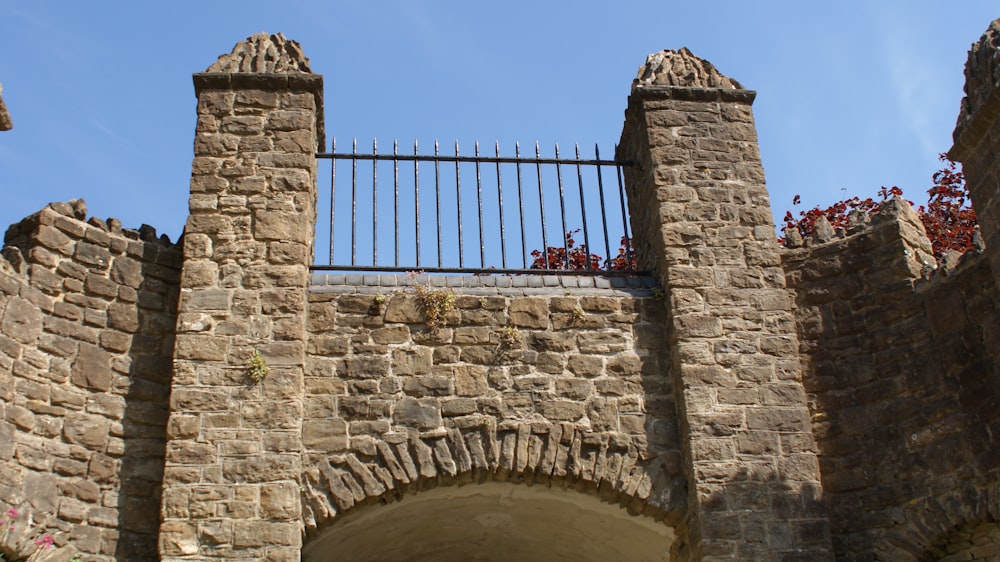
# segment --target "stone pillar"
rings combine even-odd
[[[656,271],[667,298],[670,321],[669,343],[689,489],[689,509],[675,554],[676,560],[831,560],[829,524],[821,498],[820,473],[798,358],[798,343],[762,170],[751,108],[755,93],[719,73],[712,65],[684,50],[651,54],[633,84],[618,156],[633,163],[625,171],[633,229],[640,267]]]
[[[279,35],[258,34],[245,40],[201,74],[194,75],[198,113],[190,189],[190,213],[184,233],[184,252],[164,482],[160,553],[162,560],[238,559],[242,560],[299,561],[302,532],[299,492],[306,296],[316,215],[316,149],[322,146],[322,76],[310,73],[308,61],[297,44]],[[250,377],[247,361],[258,349],[270,370],[259,383]]]
[[[966,94],[961,103],[960,112],[953,135],[954,144],[948,155],[954,161],[962,163],[966,181],[979,222],[980,228],[995,277],[1000,278],[1000,18],[993,21],[982,37],[971,47],[965,69],[966,82],[965,87]]]

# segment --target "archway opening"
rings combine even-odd
[[[622,507],[601,502],[597,498],[576,492],[537,486],[513,485],[509,483],[484,483],[476,485],[440,487],[407,496],[391,504],[365,507],[346,513],[308,542],[303,550],[303,560],[307,562],[342,560],[368,561],[395,560],[451,562],[468,561],[485,562],[517,560],[527,562],[634,560],[667,560],[675,537],[672,527],[648,517],[631,515]]]

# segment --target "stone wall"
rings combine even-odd
[[[805,386],[809,393],[813,426],[819,447],[824,493],[829,504],[835,557],[839,560],[915,560],[944,554],[953,534],[963,527],[996,520],[1000,514],[995,500],[1000,480],[1000,458],[994,430],[1000,420],[1000,380],[997,362],[1000,337],[993,328],[1000,320],[1000,307],[995,280],[985,255],[967,254],[952,270],[929,270],[925,262],[931,246],[915,213],[902,199],[886,203],[869,226],[840,239],[786,252],[783,257],[790,288],[796,292],[796,313]]]
[[[0,507],[12,527],[1,535],[0,551],[9,561],[28,556],[35,548],[33,540],[49,534],[64,561],[77,552],[89,560],[140,559],[155,549],[165,440],[165,428],[180,261],[180,250],[165,240],[157,240],[152,229],[122,230],[118,221],[85,220],[86,208],[79,202],[53,204],[9,229],[0,265]]]
[[[816,453],[797,357],[798,343],[758,150],[751,106],[755,95],[686,50],[651,55],[633,84],[618,156],[633,163],[624,170],[636,250],[641,268],[655,271],[666,295],[670,365],[681,424],[681,442],[689,487],[688,512],[680,531],[676,560],[729,560],[734,559],[829,560],[829,536]]]
[[[370,276],[386,283],[380,286],[346,285],[342,276],[316,276],[326,284],[314,286],[308,298],[309,337],[303,429],[306,528],[308,535],[358,505],[396,500],[404,494],[447,483],[467,483],[497,480],[573,488],[676,525],[683,517],[686,485],[681,470],[673,389],[664,347],[663,298],[646,283],[630,280],[631,287],[595,287],[593,278],[513,277],[446,278]],[[420,294],[454,295],[454,306],[445,313],[443,326],[428,327],[428,309]]]
[[[81,202],[54,204],[9,229],[0,265],[0,504],[6,523],[0,551],[7,559],[29,557],[39,536],[52,536],[55,559],[116,560],[300,560],[303,547],[321,554],[349,542],[361,552],[384,535],[377,530],[342,540],[345,530],[392,502],[395,526],[428,509],[439,522],[451,498],[462,496],[467,517],[498,497],[441,486],[475,484],[492,494],[508,484],[540,485],[522,497],[549,520],[596,499],[622,506],[614,522],[666,546],[655,551],[672,560],[954,560],[995,558],[1000,529],[1000,334],[1000,221],[998,211],[1000,125],[1000,20],[974,47],[967,70],[969,86],[951,155],[964,163],[987,248],[937,267],[920,222],[907,204],[893,199],[870,221],[784,251],[777,246],[750,107],[755,94],[686,50],[651,54],[633,84],[621,142],[637,259],[656,278],[607,280],[600,277],[309,275],[316,208],[316,150],[323,147],[322,83],[297,44],[279,35],[256,34],[195,77],[198,115],[183,252],[148,228],[123,231],[117,221],[88,220]],[[258,354],[269,369],[259,381],[250,377],[246,360]],[[551,487],[572,491],[572,501],[545,495]],[[462,532],[451,528],[447,544],[460,549]],[[437,486],[422,504],[405,499]],[[612,512],[588,510],[592,522]],[[625,513],[643,518],[632,528]]]

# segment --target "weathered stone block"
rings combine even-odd
[[[401,375],[424,375],[430,373],[433,362],[433,350],[425,347],[410,349],[398,349],[393,351],[392,360],[393,373],[398,376]]]
[[[510,308],[508,312],[511,325],[526,328],[544,329],[549,327],[549,308],[547,302],[543,299],[526,299],[515,299],[511,301]]]
[[[80,343],[78,350],[78,354],[71,367],[71,381],[79,387],[89,388],[100,391],[106,391],[110,389],[113,378],[113,373],[111,369],[111,355],[106,351],[92,344],[86,343]]]
[[[393,413],[393,422],[400,425],[414,427],[420,429],[432,429],[440,426],[442,422],[439,401],[432,399],[419,399],[406,397],[399,400],[396,404]]]
[[[109,420],[100,416],[78,413],[74,413],[66,417],[63,426],[63,436],[67,442],[81,445],[92,450],[101,451],[107,443],[110,424]]]
[[[408,395],[417,397],[434,396],[446,396],[452,394],[453,390],[452,380],[450,378],[441,376],[413,376],[404,378],[403,385],[403,391]]]
[[[176,337],[176,358],[197,361],[221,361],[227,358],[229,339],[224,337],[198,334],[181,334]]]

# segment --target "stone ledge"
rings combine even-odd
[[[551,295],[564,296],[568,291],[575,295],[628,296],[654,296],[657,288],[656,278],[652,277],[605,277],[562,275],[484,276],[471,275],[465,276],[456,275],[444,276],[366,273],[333,273],[313,272],[311,282],[311,290],[315,292],[354,293],[376,293],[384,289],[395,289],[422,285],[436,287],[449,287],[459,292],[468,294],[510,296]]]
[[[639,86],[633,87],[631,96],[641,100],[666,99],[686,101],[711,102],[715,101],[753,103],[756,96],[756,90],[742,89],[738,90],[718,88],[710,88],[667,86]]]

